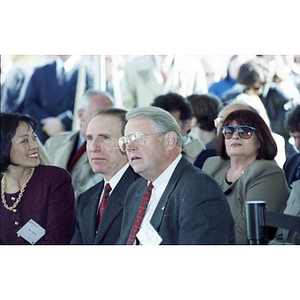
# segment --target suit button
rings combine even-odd
[[[20,236],[21,235],[17,234],[17,237],[20,238]]]
[[[17,226],[19,225],[19,222],[15,221],[17,222],[13,223]]]

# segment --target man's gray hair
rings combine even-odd
[[[105,96],[111,100],[113,106],[114,104],[114,98],[107,92],[101,90],[95,89],[89,89],[85,91],[85,92],[81,97],[78,102],[78,106],[77,110],[83,109],[81,110],[87,111],[89,107],[91,99],[95,94],[100,94]]]
[[[177,145],[181,147],[183,147],[183,140],[179,126],[177,122],[173,116],[170,113],[163,109],[156,107],[150,106],[148,107],[141,107],[135,108],[128,112],[127,111],[126,117],[127,121],[131,119],[131,118],[150,119],[154,122],[156,128],[158,133],[167,133],[171,131],[175,132],[177,136]]]

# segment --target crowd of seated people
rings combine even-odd
[[[195,58],[173,55],[147,55],[133,58],[125,63],[123,77],[118,78],[119,90],[115,94],[123,100],[123,106],[108,93],[93,87],[95,78],[87,69],[80,75],[80,60],[77,56],[61,55],[34,69],[22,88],[22,94],[18,94],[18,110],[15,102],[9,100],[13,90],[12,82],[1,81],[1,92],[7,99],[1,107],[1,169],[0,244],[122,244],[126,245],[173,244],[229,244],[248,245],[245,202],[249,200],[264,200],[268,210],[300,217],[299,200],[300,166],[300,100],[296,59],[292,61],[290,56],[256,56],[249,59],[236,54],[229,59],[227,70],[221,80],[208,87],[201,62]],[[270,229],[268,235],[269,244],[300,244],[299,233],[281,229]],[[15,80],[15,88],[21,91],[20,81]]]

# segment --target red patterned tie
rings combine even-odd
[[[100,221],[101,218],[106,205],[109,198],[109,194],[111,190],[111,187],[109,183],[108,182],[105,186],[103,195],[98,212],[96,220],[96,230],[98,229]]]
[[[154,187],[151,182],[150,182],[144,195],[143,198],[142,202],[139,208],[134,222],[128,239],[126,245],[131,245],[133,244],[135,240],[145,214],[148,204],[149,203],[153,187]]]
[[[78,149],[72,158],[70,162],[67,167],[67,169],[70,173],[71,171],[78,160],[81,156],[86,150],[86,146],[87,142],[85,141],[82,146]]]

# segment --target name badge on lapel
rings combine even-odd
[[[158,245],[161,243],[162,239],[158,233],[148,221],[147,223],[143,224],[136,236],[142,245]]]
[[[32,219],[30,220],[16,233],[26,240],[31,244],[34,245],[41,237],[45,235],[46,230],[33,220]]]

